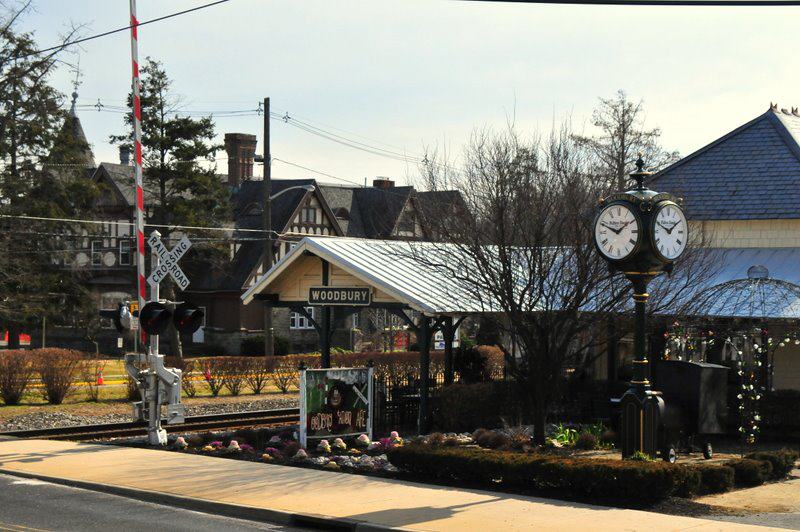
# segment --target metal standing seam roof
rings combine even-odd
[[[425,260],[451,262],[458,248],[449,244],[366,239],[343,238],[306,237],[242,296],[243,303],[247,304],[294,261],[307,251],[324,259],[357,278],[385,292],[413,309],[428,315],[441,314],[461,314],[494,312],[485,301],[481,301],[463,285],[436,268],[427,267],[424,262],[416,258],[421,254],[427,256]]]

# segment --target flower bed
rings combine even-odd
[[[675,464],[652,460],[622,460],[568,456],[562,448],[538,448],[531,445],[529,437],[521,433],[509,435],[481,429],[474,434],[437,433],[414,439],[407,445],[397,433],[373,442],[365,435],[346,441],[340,438],[318,440],[308,449],[302,449],[292,433],[251,430],[224,435],[195,435],[177,438],[169,448],[173,450],[230,458],[406,479],[572,499],[588,500],[625,506],[651,504],[671,496],[690,497],[761,484],[766,481],[785,478],[796,462],[799,453],[786,450],[754,453],[725,463]]]

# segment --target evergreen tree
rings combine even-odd
[[[212,226],[223,226],[230,221],[229,193],[227,186],[216,173],[214,157],[220,146],[214,143],[215,127],[211,117],[194,118],[180,115],[180,100],[172,90],[172,82],[161,63],[148,57],[141,71],[140,97],[142,122],[143,166],[143,184],[146,196],[152,201],[153,215],[148,222],[161,225]],[[203,263],[219,251],[219,247],[205,246],[199,249],[195,246],[192,251],[194,264]],[[127,134],[111,137],[112,142],[132,146],[132,113],[124,120],[129,129]],[[175,285],[169,278],[162,283],[163,297],[175,300]],[[171,326],[171,347],[173,355],[181,356],[180,339]],[[164,242],[175,240],[182,232],[160,229]],[[132,109],[132,95],[128,95],[128,105]]]
[[[69,230],[80,230],[59,222],[33,220],[24,217],[69,218],[85,212],[94,195],[94,188],[84,175],[82,167],[60,166],[57,171],[48,166],[48,157],[65,122],[69,117],[62,109],[63,96],[48,83],[56,64],[57,51],[47,55],[35,54],[37,47],[32,34],[15,32],[14,25],[26,7],[0,17],[0,165],[0,234],[0,323],[9,333],[9,347],[16,347],[20,329],[38,324],[44,317],[62,319],[66,308],[87,303],[86,295],[77,272],[64,268],[62,259],[70,243]],[[65,161],[71,161],[76,155],[71,149],[87,150],[88,146],[63,146],[58,149]]]

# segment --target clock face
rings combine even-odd
[[[682,254],[686,247],[688,232],[688,228],[685,216],[681,208],[672,203],[667,203],[659,208],[653,219],[653,241],[656,251],[663,257],[668,260],[674,260]]]
[[[620,260],[626,258],[635,250],[640,239],[640,228],[638,219],[632,211],[624,205],[612,204],[601,211],[595,223],[595,237],[598,248],[605,257],[614,260]]]

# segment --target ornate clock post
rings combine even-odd
[[[635,313],[634,372],[630,387],[620,401],[622,413],[621,440],[623,457],[630,457],[636,450],[655,457],[658,450],[658,428],[664,403],[659,393],[650,389],[646,343],[646,319],[647,285],[651,279],[663,272],[671,272],[675,260],[685,251],[688,234],[687,222],[680,206],[681,200],[670,194],[657,192],[644,188],[643,180],[651,173],[643,171],[643,161],[639,156],[636,172],[630,175],[638,182],[634,189],[601,199],[599,205],[600,210],[595,220],[594,230],[597,249],[615,271],[621,272],[632,282]]]

